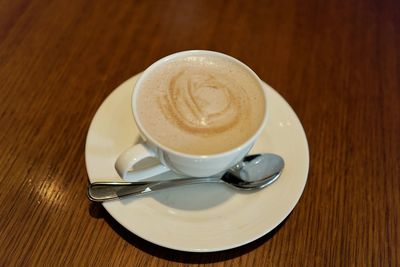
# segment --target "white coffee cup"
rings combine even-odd
[[[233,57],[217,52],[201,50],[190,50],[176,53],[163,58],[154,63],[144,71],[135,84],[132,96],[132,109],[135,122],[143,141],[130,147],[118,157],[115,167],[119,175],[124,179],[128,181],[134,181],[153,176],[171,170],[176,173],[194,177],[203,177],[215,175],[228,169],[240,161],[250,150],[253,146],[265,127],[267,118],[267,102],[265,89],[257,75],[247,66]],[[151,136],[144,126],[138,114],[137,106],[137,100],[143,84],[151,73],[157,69],[162,68],[168,62],[177,58],[190,57],[196,56],[208,56],[217,57],[227,61],[236,63],[245,72],[250,75],[255,79],[264,99],[264,108],[262,116],[262,122],[254,133],[244,142],[231,149],[215,154],[196,155],[177,151],[161,143]],[[161,164],[149,167],[136,169],[137,164],[145,159],[157,158]]]

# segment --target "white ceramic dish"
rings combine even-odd
[[[115,220],[131,232],[144,239],[161,246],[182,251],[201,252],[219,251],[240,246],[255,240],[271,231],[285,219],[293,209],[301,196],[307,179],[309,164],[309,154],[307,140],[301,124],[295,113],[285,100],[266,83],[269,119],[265,130],[250,153],[272,152],[281,155],[285,161],[285,168],[280,178],[268,188],[252,193],[243,193],[221,184],[212,184],[194,185],[169,189],[140,197],[130,197],[103,203],[105,208]],[[88,175],[90,182],[95,182],[120,179],[114,167],[115,160],[122,151],[139,140],[139,134],[132,117],[130,104],[131,94],[138,74],[117,87],[102,104],[93,119],[87,135],[85,156]],[[157,179],[167,179],[174,176],[170,173],[158,176]]]

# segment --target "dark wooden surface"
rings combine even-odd
[[[50,1],[2,0],[0,7],[0,266],[183,266],[187,265],[238,266],[400,266],[400,2],[363,0],[291,1],[72,1],[62,0]],[[307,185],[299,203],[285,222],[270,234],[248,245],[224,252],[196,254],[173,251],[146,242],[121,227],[101,206],[90,203],[86,197],[87,177],[84,158],[85,139],[90,122],[100,104],[114,88],[161,57],[174,52],[189,49],[204,49],[220,51],[238,58],[250,66],[291,104],[302,122],[309,141],[311,163]]]

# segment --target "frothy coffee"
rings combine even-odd
[[[263,93],[257,80],[241,66],[235,62],[215,56],[191,56],[171,60],[166,62],[149,74],[142,84],[138,98],[137,105],[139,119],[147,133],[160,143],[172,149],[188,154],[205,155],[220,153],[238,146],[250,138],[260,126],[264,118],[265,103]]]

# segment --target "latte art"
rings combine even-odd
[[[157,142],[167,147],[180,152],[196,155],[207,155],[221,153],[237,147],[249,140],[257,131],[264,121],[265,107],[265,96],[260,84],[256,77],[237,63],[223,58],[210,56],[192,56],[180,58],[165,62],[153,70],[147,76],[140,86],[140,91],[136,100],[138,118],[147,136],[151,136]]]
[[[241,113],[243,117],[247,111],[241,107],[248,105],[248,97],[243,90],[232,90],[234,83],[218,79],[211,74],[202,72],[198,73],[190,73],[187,71],[182,71],[171,78],[167,91],[158,98],[158,103],[167,119],[185,131],[196,134],[208,135],[223,132],[232,128],[236,123]],[[240,92],[240,94],[233,94],[233,92]]]

